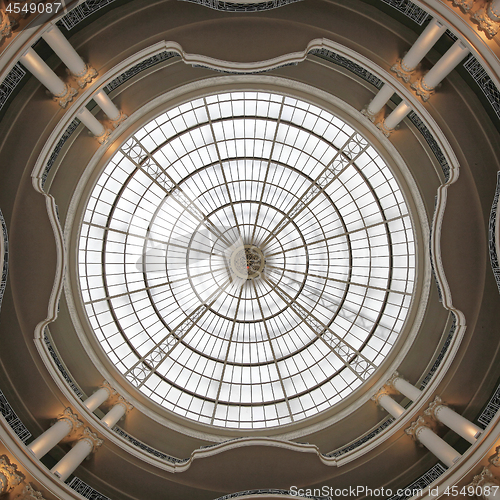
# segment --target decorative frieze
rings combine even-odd
[[[5,494],[10,492],[23,481],[24,481],[26,476],[17,470],[17,465],[10,462],[9,458],[5,455],[0,455],[0,494]]]
[[[17,22],[11,17],[6,13],[4,11],[0,11],[0,43],[4,37],[5,38],[9,37],[12,33],[12,29],[17,26]]]
[[[41,492],[36,490],[31,484],[26,484],[22,491],[16,498],[16,500],[45,500],[45,498]]]
[[[471,15],[471,20],[478,24],[479,29],[485,32],[486,36],[491,39],[498,33],[500,26],[500,13],[493,6],[493,2],[484,7],[478,10],[478,11]]]
[[[451,0],[452,4],[456,7],[458,7],[464,12],[469,12],[472,7],[474,3],[474,0]]]

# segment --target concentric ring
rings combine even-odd
[[[415,253],[411,221],[402,192],[386,164],[366,139],[329,111],[287,96],[262,92],[233,92],[196,99],[168,111],[137,131],[114,155],[97,182],[87,205],[80,237],[80,285],[87,316],[105,352],[128,381],[147,396],[170,411],[203,423],[242,429],[269,427],[294,422],[316,414],[340,401],[374,373],[400,335],[410,307],[414,285]]]

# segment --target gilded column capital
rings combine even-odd
[[[406,83],[410,82],[411,77],[415,72],[415,68],[411,69],[406,67],[403,62],[403,59],[398,59],[396,62],[390,69],[393,72]]]
[[[67,106],[69,102],[73,101],[73,97],[77,95],[78,91],[74,88],[65,84],[65,88],[63,92],[62,93],[53,95],[53,100],[57,102],[63,109]]]
[[[388,129],[385,125],[385,120],[384,120],[377,123],[376,126],[386,137],[389,137],[392,133],[395,130],[393,129]]]
[[[379,405],[379,398],[385,395],[389,396],[389,392],[387,388],[388,387],[383,386],[383,387],[379,389],[379,391],[372,396],[371,399],[372,400],[378,405]]]
[[[19,494],[16,498],[16,500],[45,500],[45,498],[42,493],[34,489],[34,487],[30,484],[26,484],[21,494]]]
[[[420,416],[416,420],[411,423],[409,427],[405,429],[406,434],[410,435],[416,442],[418,439],[418,435],[423,429],[424,428],[429,428],[429,427],[424,417]]]
[[[84,69],[81,73],[77,74],[72,73],[67,71],[72,75],[79,87],[83,89],[85,86],[98,76],[97,70],[90,65],[86,64]]]
[[[395,388],[395,382],[398,378],[402,379],[402,378],[398,372],[396,370],[386,382],[386,384],[387,386]]]
[[[18,485],[25,480],[25,476],[21,472],[17,470],[17,464],[11,463],[9,459],[6,455],[0,455],[0,494],[4,494],[11,491]]]
[[[428,407],[424,412],[425,415],[428,416],[437,421],[439,420],[437,415],[442,408],[447,406],[439,396],[435,396],[434,400],[429,403]]]
[[[118,398],[116,405],[117,404],[119,404],[125,407],[126,413],[127,415],[133,408],[134,410],[134,406],[129,402],[122,396],[120,395]]]
[[[57,421],[67,421],[71,426],[71,433],[78,432],[82,430],[84,424],[79,418],[77,414],[73,412],[73,411],[69,406],[57,417]]]
[[[96,433],[92,431],[89,427],[85,427],[83,431],[83,434],[80,440],[87,440],[92,448],[91,452],[94,452],[103,444],[104,440],[98,437],[97,433]]]
[[[109,397],[112,397],[118,395],[118,393],[111,385],[107,380],[104,380],[100,387],[101,388],[107,389],[109,393]]]
[[[125,121],[128,117],[123,111],[120,111],[120,115],[117,119],[113,120],[110,120],[110,122],[113,127],[113,128],[117,128],[121,123]]]
[[[427,87],[423,81],[423,77],[421,77],[411,84],[411,87],[416,93],[418,97],[419,95],[424,102],[428,101],[431,96],[435,93],[435,89],[433,88]]]
[[[489,459],[490,464],[496,467],[500,467],[500,446],[498,446],[495,451],[495,454],[490,457],[489,457],[488,461]]]
[[[375,122],[377,115],[381,112],[378,112],[374,114],[370,113],[369,109],[369,105],[368,105],[365,107],[360,111],[362,115],[369,119],[371,122]]]

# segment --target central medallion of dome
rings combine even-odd
[[[259,277],[265,266],[265,258],[261,249],[253,244],[248,244],[241,247],[236,248],[232,253],[230,261],[231,271],[236,276],[243,279],[253,279]]]
[[[118,148],[100,176],[87,204],[80,236],[79,268],[82,297],[90,324],[108,357],[129,383],[164,408],[198,422],[232,428],[264,428],[295,422],[327,409],[350,394],[374,373],[400,335],[412,301],[415,262],[412,224],[403,195],[387,165],[363,136],[330,112],[300,100],[283,95],[263,92],[233,92],[202,97],[175,107],[138,130]]]

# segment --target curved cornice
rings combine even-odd
[[[304,52],[284,55],[273,60],[247,65],[216,60],[198,55],[186,54],[178,44],[164,42],[156,44],[128,59],[109,71],[80,95],[73,106],[65,114],[52,133],[37,161],[32,176],[35,189],[46,196],[58,249],[58,274],[55,281],[51,298],[49,316],[36,327],[36,345],[47,367],[56,378],[62,378],[54,368],[43,341],[42,335],[44,327],[57,317],[57,306],[60,296],[66,259],[63,237],[53,201],[43,190],[42,179],[45,166],[57,141],[73,119],[76,110],[90,99],[93,92],[109,83],[112,79],[135,64],[164,50],[178,52],[186,63],[203,65],[219,71],[234,73],[250,73],[264,71],[290,63],[296,64],[305,59],[310,50],[324,48],[334,51],[366,67],[381,79],[389,82],[410,101],[412,101],[444,153],[450,166],[450,176],[446,184],[440,187],[441,199],[438,192],[438,203],[433,222],[433,252],[437,278],[444,293],[443,305],[456,314],[458,326],[445,359],[436,371],[431,382],[427,387],[426,394],[431,394],[439,384],[458,349],[465,327],[464,315],[454,308],[440,259],[439,237],[442,218],[446,205],[446,188],[458,179],[458,162],[450,145],[428,112],[404,85],[365,58],[338,44],[324,39],[310,41]],[[323,458],[329,463],[346,464],[373,449],[380,442],[402,430],[423,407],[427,398],[425,395],[420,402],[413,405],[403,419],[382,432],[375,439],[344,455],[341,459]],[[166,470],[172,469],[171,465],[138,450],[132,450],[133,454]],[[228,446],[238,446],[233,443],[224,443],[209,452],[197,451],[193,456],[207,457],[224,450]],[[62,379],[56,382],[70,401],[76,399]],[[113,433],[104,431],[105,437],[123,448],[125,440],[119,438]],[[133,116],[112,133],[110,143],[119,136],[125,126],[130,126]],[[286,439],[298,437],[286,433],[279,442],[284,446],[288,446]],[[94,164],[106,149],[101,148],[92,162]],[[365,125],[372,128],[375,135],[380,132],[367,120]],[[203,435],[204,439],[220,440],[220,437]],[[178,464],[173,469],[184,470],[186,465]],[[245,442],[246,447],[254,439],[258,442],[259,438],[252,438]],[[127,449],[133,448],[127,443]]]

